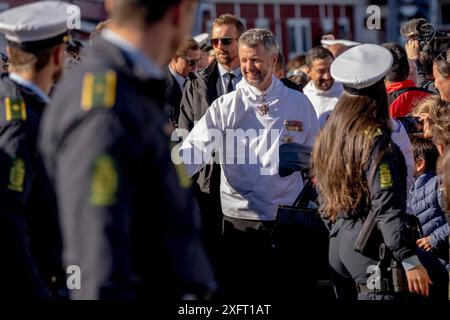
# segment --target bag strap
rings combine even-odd
[[[304,186],[297,197],[292,206],[296,208],[307,208],[309,201],[313,198],[311,197],[315,192],[315,191],[313,183],[311,177],[310,179],[305,169],[305,171],[301,172],[302,177],[304,182],[305,180]]]

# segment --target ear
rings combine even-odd
[[[435,145],[437,148],[438,152],[440,156],[444,156],[445,152],[445,147],[441,144],[435,144]]]
[[[277,62],[278,58],[278,54],[274,54],[272,57],[272,62],[274,67],[275,66]]]
[[[64,49],[65,51],[64,46],[65,45],[61,44],[52,49],[52,54],[51,52],[53,62],[55,66],[59,66],[62,64],[64,64],[64,56],[65,58]]]
[[[9,46],[6,46],[6,53],[8,57],[11,57],[11,50]]]
[[[182,7],[181,5],[182,1],[177,4],[173,5],[172,5],[166,13],[170,18],[170,22],[175,26],[179,26],[181,23],[182,11]],[[160,1],[162,0],[158,0]]]
[[[425,169],[426,165],[425,160],[423,158],[419,158],[416,162],[416,171],[423,171]]]
[[[110,17],[112,13],[115,5],[115,0],[105,0],[104,7],[105,7],[105,11],[107,12]]]

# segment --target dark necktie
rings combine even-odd
[[[235,76],[233,73],[227,73],[227,76],[229,80],[228,83],[227,89],[227,93],[232,92],[234,90],[232,80]]]

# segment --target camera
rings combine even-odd
[[[420,50],[434,55],[440,52],[449,48],[450,42],[450,37],[445,33],[436,30],[433,24],[428,22],[425,18],[419,18],[417,19],[413,19],[407,22],[402,26],[400,31],[402,35],[409,39],[413,39],[418,40],[419,44]]]

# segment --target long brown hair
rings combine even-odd
[[[373,144],[373,138],[381,133],[383,138],[380,150],[380,157],[388,147],[390,139],[391,127],[388,112],[388,106],[385,88],[382,81],[369,90],[368,95],[355,95],[344,92],[319,135],[313,151],[312,166],[320,196],[320,210],[322,215],[334,222],[339,212],[355,213],[358,209],[369,206],[369,194],[365,172],[365,166],[369,159]]]

